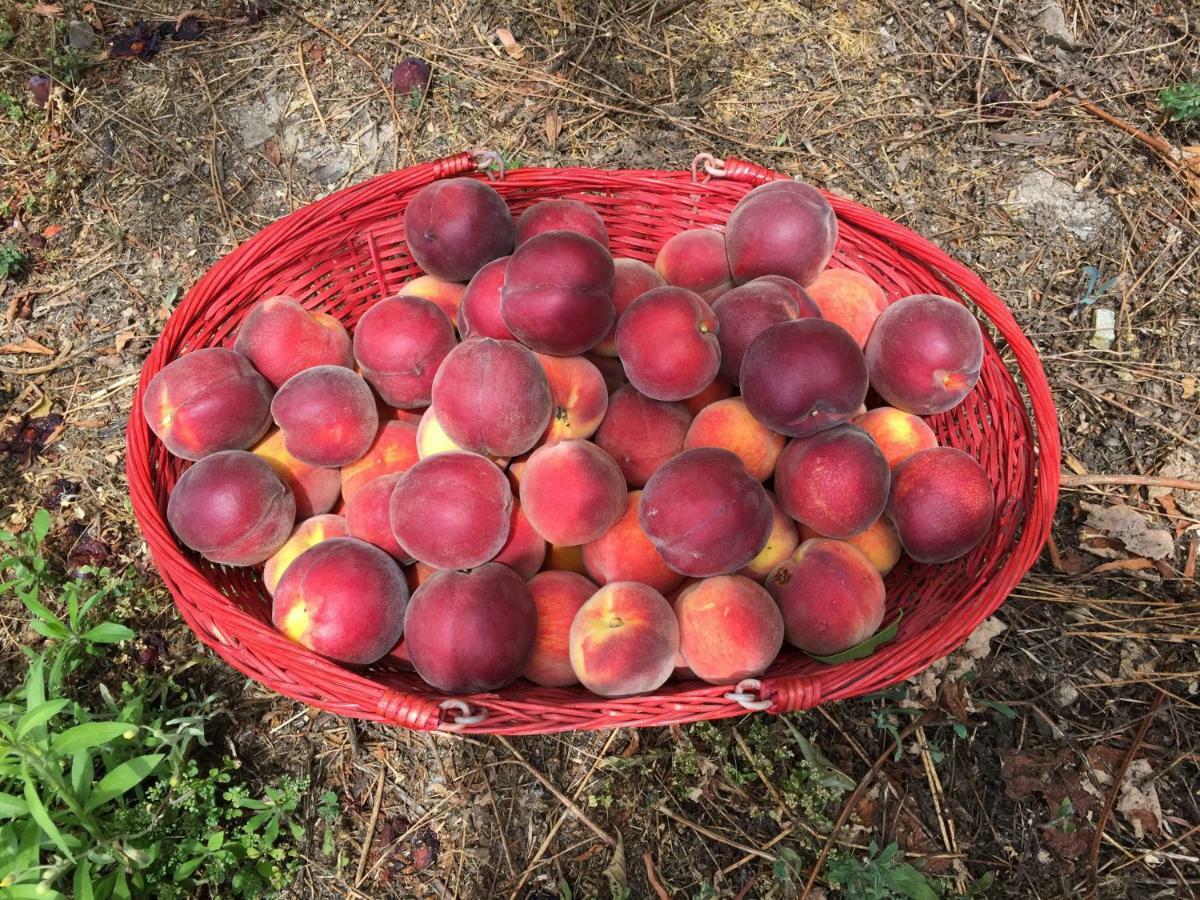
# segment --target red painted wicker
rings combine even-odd
[[[346,668],[291,643],[272,628],[259,570],[215,567],[180,547],[166,524],[165,511],[169,493],[183,467],[149,431],[141,412],[141,395],[151,377],[172,359],[202,346],[229,345],[250,305],[270,294],[286,293],[351,325],[368,306],[419,273],[405,248],[401,215],[411,194],[436,179],[475,173],[478,156],[465,153],[377,177],[303,208],[268,227],[217,263],[186,295],[145,362],[127,429],[127,471],[134,509],[158,569],[184,618],[197,635],[232,666],[278,692],[332,712],[414,728],[514,734],[675,723],[733,716],[758,707],[777,713],[867,694],[911,676],[958,647],[980,621],[997,609],[1034,562],[1046,539],[1057,497],[1060,447],[1055,407],[1036,352],[1005,305],[974,274],[917,234],[850,200],[829,196],[839,218],[840,239],[832,265],[860,269],[884,286],[890,299],[924,291],[970,299],[989,336],[980,384],[956,410],[928,419],[943,443],[965,449],[983,464],[995,484],[997,513],[991,534],[971,555],[944,566],[919,566],[905,560],[887,579],[889,614],[905,611],[898,637],[866,659],[828,667],[787,649],[758,684],[736,687],[670,683],[653,695],[609,701],[575,689],[546,689],[520,682],[500,692],[451,701],[410,674],[385,663],[365,668]],[[605,217],[615,255],[651,260],[664,240],[687,227],[722,225],[737,201],[754,185],[783,176],[739,160],[710,161],[697,183],[689,172],[529,168],[510,172],[493,184],[517,213],[540,198],[583,198]]]

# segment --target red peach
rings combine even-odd
[[[896,527],[901,544],[910,557],[921,563],[945,563],[965,555],[980,543],[991,529],[995,507],[994,488],[986,472],[976,460],[961,450],[947,447],[937,447],[915,453],[896,468],[886,511]]]
[[[712,310],[698,295],[682,288],[664,287],[645,292],[628,307],[618,323],[616,337],[618,353],[630,383],[646,396],[663,401],[681,400],[699,393],[716,377],[720,365],[721,351],[718,341],[719,322]]]
[[[142,398],[142,410],[148,426],[173,455],[189,460],[199,460],[212,453],[227,450],[243,450],[255,444],[270,427],[271,387],[242,354],[223,348],[206,348],[190,352],[168,364],[151,379]]]
[[[296,505],[296,517],[298,521],[329,512],[337,504],[341,491],[341,479],[338,470],[307,465],[288,453],[280,429],[272,429],[250,451],[266,460],[293,494]]]
[[[771,431],[752,416],[741,398],[732,397],[712,404],[704,408],[697,414],[689,428],[684,444],[685,451],[701,447],[714,447],[728,450],[740,458],[749,474],[759,481],[766,481],[772,474],[785,444],[785,438]]]
[[[276,390],[292,376],[305,369],[320,365],[334,365],[352,368],[354,363],[349,335],[338,320],[326,314],[311,312],[290,296],[273,296],[257,302],[241,324],[233,349],[244,355]]]
[[[612,293],[616,319],[610,332],[591,352],[607,357],[616,357],[616,326],[621,316],[633,301],[646,292],[652,289],[665,286],[666,282],[654,268],[642,261],[628,258],[614,258],[615,275]]]
[[[808,653],[821,656],[837,654],[864,641],[879,629],[885,612],[885,589],[880,575],[871,563],[859,550],[845,542],[812,538],[802,543],[790,559],[775,567],[767,577],[766,588],[778,604],[783,616],[787,642]]]
[[[296,458],[311,465],[333,467],[349,464],[366,455],[378,432],[379,418],[371,389],[360,375],[349,369],[336,366],[317,366],[298,373],[281,387],[271,403],[271,414],[283,433],[286,449]]]
[[[916,416],[891,407],[878,407],[854,417],[853,423],[868,433],[880,448],[892,469],[916,452],[938,446],[938,442],[934,432],[923,420]]]
[[[571,439],[537,448],[530,457],[521,478],[520,497],[522,506],[535,530],[550,543],[565,545],[581,545],[598,538],[614,524],[624,511],[627,497],[625,482],[617,463],[602,449],[589,441]]]
[[[525,210],[516,221],[516,246],[519,247],[537,235],[553,231],[572,231],[587,236],[607,249],[609,245],[609,236],[603,220],[595,210],[581,201],[568,199],[556,199],[537,202]]]
[[[590,352],[584,355],[601,373],[604,379],[607,391],[610,396],[620,388],[629,383],[619,358],[604,356],[594,352]]]
[[[516,340],[504,322],[500,312],[501,294],[506,266],[510,257],[505,256],[488,263],[479,270],[467,286],[458,311],[457,326],[463,340],[473,337],[489,337],[501,340]]]
[[[597,590],[596,585],[576,573],[567,571],[547,571],[528,579],[527,586],[537,609],[537,635],[532,652],[522,673],[530,682],[547,687],[563,687],[577,684],[578,680],[571,666],[569,651],[569,636],[571,625],[580,608]]]
[[[380,301],[366,311],[357,323],[353,340],[354,357],[363,375],[386,403],[397,408],[412,409],[427,406],[430,402],[433,378],[444,358],[456,344],[453,324],[433,302],[416,297],[400,296]]]
[[[784,288],[792,298],[796,305],[797,313],[796,318],[822,318],[820,309],[806,289],[790,278],[779,275],[764,275],[752,280],[754,282],[770,282]]]
[[[792,181],[775,181],[754,188],[740,200],[727,220],[725,240],[730,270],[734,281],[742,283],[763,275],[780,275],[788,277],[804,287],[812,284],[831,257],[838,236],[837,219],[830,204],[817,189],[805,183]]]
[[[279,581],[289,566],[304,552],[322,541],[337,537],[351,537],[345,517],[339,515],[323,514],[299,522],[285,543],[264,563],[263,584],[269,595],[274,595]]]
[[[888,305],[883,289],[867,276],[851,269],[825,269],[808,288],[808,293],[819,307],[822,317],[839,325],[852,335],[861,347],[865,345],[876,320]]]
[[[346,502],[345,515],[350,536],[367,542],[382,549],[401,564],[411,564],[414,558],[407,554],[397,540],[391,528],[391,497],[403,474],[399,472],[379,476],[363,484]]]
[[[783,511],[774,495],[768,492],[773,514],[771,533],[766,544],[760,552],[745,566],[737,573],[761,583],[774,567],[791,556],[801,541],[800,533],[795,522]]]
[[[614,458],[631,488],[642,487],[656,470],[669,459],[681,453],[692,418],[684,405],[653,400],[639,393],[630,385],[619,389],[611,396],[607,413],[594,437],[595,443]]]
[[[642,529],[638,521],[638,509],[642,491],[629,492],[625,509],[621,516],[602,536],[582,547],[583,565],[589,575],[600,585],[621,581],[632,581],[646,584],[664,594],[669,593],[683,581],[683,576],[671,569]]]
[[[222,451],[207,456],[187,469],[180,477],[168,499],[167,518],[171,528],[181,543],[212,562],[234,566],[255,565],[266,561],[285,543],[295,523],[295,501],[290,491],[265,459],[245,451]]]
[[[784,621],[778,605],[763,587],[749,579],[736,574],[705,579],[684,590],[679,596],[674,607],[679,626],[681,657],[697,678],[713,684],[735,684],[741,680],[763,674],[778,655],[784,639]]]
[[[690,413],[694,416],[706,407],[721,400],[732,397],[734,393],[734,387],[723,376],[718,375],[706,388],[697,394],[682,401]]]
[[[523,511],[519,502],[514,501],[508,539],[493,560],[511,568],[525,580],[530,579],[541,569],[547,554],[547,543],[536,531]]]
[[[403,473],[418,461],[417,443],[419,427],[410,421],[383,421],[380,426],[373,442],[367,452],[357,460],[340,468],[341,492],[346,501],[350,501],[360,488],[374,479],[387,474]]]
[[[431,275],[422,275],[403,284],[399,291],[399,296],[420,298],[435,304],[446,316],[452,324],[456,321],[466,288],[462,284],[441,279]]]
[[[730,273],[724,234],[708,229],[700,228],[684,231],[669,238],[661,247],[655,261],[655,268],[667,284],[692,291],[709,300],[714,299],[734,284]]]
[[[287,569],[277,586],[272,603],[272,621],[286,637],[318,653],[344,663],[362,665],[378,661],[398,642],[403,632],[409,593],[404,577],[396,563],[378,548],[352,538],[333,538],[322,542],[301,554]]]
[[[515,239],[515,227],[504,199],[484,181],[459,177],[436,181],[420,189],[409,200],[403,215],[404,235],[413,260],[427,273],[448,281],[467,282],[484,264],[512,252]]]
[[[418,458],[423,459],[443,452],[469,452],[455,442],[448,436],[438,420],[432,405],[421,415],[416,434],[416,445]],[[497,466],[504,467],[509,461],[507,457],[487,456]]]
[[[853,425],[844,425],[791,441],[781,455],[776,470],[775,486],[780,505],[789,516],[828,537],[838,539],[848,538],[865,530],[882,514],[887,502],[890,483],[890,469],[880,449],[863,430]]]
[[[721,353],[720,373],[733,384],[739,384],[742,362],[748,348],[755,338],[770,326],[799,318],[813,318],[807,307],[803,316],[793,293],[773,279],[759,278],[725,292],[712,305],[720,324],[718,337]]]
[[[582,357],[560,357],[535,354],[547,377],[551,395],[553,409],[550,422],[542,438],[542,443],[549,444],[571,438],[587,439],[594,434],[604,417],[608,407],[609,399],[604,377],[594,364]]]
[[[608,697],[626,696],[655,690],[667,681],[672,674],[679,647],[679,628],[673,611],[661,594],[648,586],[633,582],[615,582],[599,589],[577,612],[569,631],[569,656],[572,668],[580,682],[593,693]]]
[[[876,522],[858,534],[843,540],[863,553],[882,576],[888,575],[899,561],[902,551],[898,535],[894,526],[886,516],[881,516]],[[826,537],[805,525],[801,525],[799,531],[801,540]]]

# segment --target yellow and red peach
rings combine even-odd
[[[346,503],[344,513],[350,536],[364,541],[382,549],[401,564],[410,564],[414,559],[401,547],[391,529],[391,497],[403,473],[382,474],[362,485]]]
[[[420,298],[431,302],[440,309],[451,323],[455,323],[464,296],[465,286],[459,283],[438,278],[431,275],[422,275],[403,284],[398,292],[399,296]]]
[[[360,488],[370,481],[383,475],[401,473],[415,465],[419,458],[417,445],[419,426],[408,420],[382,421],[375,438],[366,454],[340,469],[341,494],[348,503]]]
[[[817,538],[803,542],[790,559],[775,567],[768,576],[765,585],[778,604],[784,620],[786,641],[807,653],[822,656],[837,654],[864,641],[879,629],[885,612],[885,589],[879,572],[862,553],[848,543]]]
[[[470,572],[444,570],[433,574],[414,592],[407,611],[405,625],[405,646],[414,667],[423,680],[442,692],[466,694],[499,690],[521,675],[533,649],[538,629],[537,609],[526,583],[511,569],[496,563],[488,563]]]
[[[639,503],[639,524],[669,566],[681,574],[698,577],[732,573],[749,563],[764,547],[771,533],[773,516],[769,497],[761,484],[748,474],[738,457],[724,449],[701,448],[687,451],[665,463],[648,481]]]
[[[822,317],[841,326],[863,347],[878,317],[888,306],[886,298],[881,287],[866,275],[850,269],[825,269],[808,288],[808,293],[819,308]]]
[[[523,510],[536,531],[550,543],[564,545],[581,545],[598,538],[618,520],[625,508],[627,496],[625,481],[619,468],[611,456],[595,444],[584,440],[572,439],[537,448],[529,458],[521,478],[520,497]]]
[[[666,282],[654,268],[642,261],[628,258],[614,258],[615,273],[612,294],[616,320],[611,330],[591,352],[607,357],[617,357],[617,352],[615,340],[617,323],[624,312],[632,302],[644,293],[652,289],[665,286]]]
[[[742,362],[749,346],[758,335],[773,325],[811,315],[801,316],[799,306],[790,291],[772,279],[759,278],[725,292],[713,304],[712,308],[719,321],[718,340],[721,352],[720,373],[733,384],[739,384]]]
[[[242,354],[225,348],[205,348],[188,353],[165,366],[150,380],[142,399],[142,410],[148,426],[173,455],[189,460],[198,460],[212,453],[227,450],[243,450],[255,444],[270,427],[271,387]]]
[[[831,257],[838,235],[837,219],[830,204],[816,187],[791,180],[770,182],[752,190],[741,199],[728,218],[725,239],[729,265],[734,281],[742,283],[764,275],[783,275],[806,287],[814,282]]]
[[[281,430],[287,451],[301,461],[315,466],[336,467],[352,463],[366,454],[375,440],[379,426],[378,412],[371,389],[362,376],[350,369],[337,366],[318,366],[303,371],[292,377],[276,393],[271,405],[272,416]]]
[[[494,559],[495,562],[505,564],[526,580],[534,576],[542,567],[547,555],[547,543],[536,531],[523,511],[519,502],[514,501],[508,539]]]
[[[267,461],[291,491],[295,499],[297,522],[329,512],[336,505],[341,494],[341,477],[338,470],[307,465],[288,453],[280,430],[273,429],[250,450]]]
[[[538,202],[527,208],[516,221],[516,246],[520,246],[539,234],[554,231],[572,231],[587,236],[607,249],[609,245],[609,236],[603,220],[595,210],[581,201],[568,199],[552,199]]]
[[[511,214],[503,198],[484,181],[462,177],[435,181],[416,192],[408,202],[403,215],[404,233],[408,248],[415,262],[427,273],[450,282],[467,282],[485,263],[512,252],[515,239],[515,228]]]
[[[852,337],[841,327],[821,319],[810,318],[784,322],[767,328],[751,344],[743,360],[740,379],[742,396],[751,413],[771,430],[794,437],[804,437],[850,420],[862,404],[868,388],[867,367],[862,351]]]
[[[580,608],[597,590],[597,586],[583,576],[567,571],[546,571],[528,579],[527,585],[537,610],[537,634],[533,648],[522,673],[527,680],[539,685],[549,687],[565,687],[579,682],[571,666],[569,651],[569,634],[572,623]]]
[[[772,596],[759,584],[738,574],[705,578],[681,592],[673,606],[679,626],[680,653],[684,662],[696,677],[713,684],[735,684],[740,680],[763,674],[778,655],[784,639],[784,622],[779,608]]]
[[[630,385],[617,390],[610,398],[608,410],[594,437],[595,443],[611,455],[618,464],[630,488],[642,487],[656,470],[669,459],[681,453],[692,418],[684,405],[653,400],[639,393]]]
[[[894,303],[877,319],[865,349],[872,387],[891,406],[918,415],[930,415],[948,410],[959,404],[979,380],[984,350],[982,332],[977,321],[963,305],[945,297],[925,294],[907,297]]]
[[[510,257],[505,256],[488,263],[479,270],[467,285],[458,311],[457,326],[463,340],[474,337],[489,337],[501,340],[516,340],[502,319],[500,311],[501,295],[507,263]]]
[[[863,553],[883,577],[889,574],[901,558],[902,550],[895,527],[886,516],[882,516],[869,527],[858,534],[843,540]],[[799,531],[801,541],[825,537],[806,525],[801,525]]]
[[[682,401],[690,413],[694,416],[709,405],[734,396],[734,388],[723,376],[718,375],[706,388],[697,394]]]
[[[583,561],[582,547],[578,545],[558,545],[548,544],[546,558],[542,571],[569,571],[586,577],[588,573]]]
[[[193,465],[181,475],[168,499],[166,520],[180,542],[209,561],[232,566],[247,566],[265,562],[287,541],[295,522],[295,501],[290,491],[267,461],[253,453],[231,450],[211,454]]]
[[[484,457],[469,453],[449,452],[423,459],[402,475],[391,496],[390,509],[392,531],[403,550],[419,561],[444,569],[469,569],[496,557],[509,536],[513,500],[508,481],[501,470]]]
[[[939,447],[918,452],[900,464],[894,472],[887,511],[898,532],[900,542],[910,557],[921,563],[945,563],[965,555],[978,545],[989,532],[993,521],[995,502],[993,485],[983,467],[968,454],[955,448]]]
[[[938,446],[936,435],[930,427],[919,417],[892,407],[878,407],[855,416],[853,423],[868,433],[880,448],[892,469],[916,452]]]
[[[349,334],[338,320],[327,314],[311,312],[289,296],[273,296],[258,302],[249,312],[240,327],[233,349],[247,357],[257,370],[276,389],[298,372],[319,365],[334,365],[352,368],[354,364]]]
[[[629,696],[654,690],[666,682],[673,672],[679,648],[679,627],[671,607],[659,592],[646,585],[633,582],[615,582],[601,588],[580,607],[571,625],[568,638],[570,662],[575,675],[588,690],[605,697]]]
[[[587,359],[601,372],[604,379],[607,391],[611,395],[628,383],[622,363],[615,356],[615,342],[614,345],[614,356],[611,357],[592,352],[583,355]]]
[[[418,297],[400,296],[379,301],[365,312],[357,323],[353,339],[354,356],[364,377],[386,403],[396,408],[413,409],[427,406],[430,402],[433,379],[444,358],[456,344],[454,328],[441,309],[431,302]]]
[[[468,451],[492,456],[509,457],[520,455],[534,446],[549,423],[553,407],[548,380],[532,351],[516,342],[486,338],[474,338],[457,346],[448,354],[434,379],[432,397],[438,423],[452,441]]]
[[[781,455],[775,473],[775,488],[781,508],[796,521],[808,525],[824,536],[836,539],[848,538],[865,530],[882,514],[887,503],[890,484],[890,469],[882,452],[866,432],[854,425],[842,425],[790,442]]]
[[[615,312],[611,297],[615,271],[612,259],[607,249],[590,237],[571,231],[550,231],[533,237],[514,251],[505,270],[500,311],[505,325],[520,342],[541,353],[564,356],[581,354],[595,346],[609,333],[615,321]]]
[[[337,537],[347,537],[351,536],[346,519],[342,515],[322,514],[299,522],[285,543],[264,563],[263,584],[269,595],[274,595],[278,583],[289,566],[304,552],[322,541]]]
[[[290,564],[277,585],[272,604],[272,621],[285,636],[315,652],[343,663],[365,665],[378,661],[394,647],[403,634],[409,593],[403,574],[395,562],[377,547],[352,538],[330,538],[305,551]]]
[[[661,401],[677,401],[693,396],[708,386],[717,375],[721,359],[721,350],[718,340],[719,323],[712,309],[695,293],[682,288],[664,287],[645,292],[628,307],[617,326],[616,345],[629,382],[644,395]]]
[[[684,444],[684,450],[706,447],[722,448],[738,455],[749,474],[760,482],[765,482],[773,473],[786,441],[784,437],[771,431],[752,416],[741,398],[732,397],[704,407],[691,422]]]
[[[707,300],[712,300],[734,285],[730,270],[724,234],[708,229],[701,228],[683,231],[671,237],[662,245],[656,258],[654,267],[667,284],[692,291]]]
[[[683,580],[683,576],[671,569],[642,529],[638,521],[638,509],[642,491],[629,492],[625,509],[620,518],[602,535],[582,548],[583,564],[589,576],[601,585],[621,581],[632,581],[646,584],[665,595],[675,589]]]
[[[547,377],[551,395],[553,409],[550,422],[542,436],[542,443],[549,444],[572,438],[585,439],[591,437],[598,428],[608,408],[609,396],[603,375],[593,363],[580,356],[564,357],[535,354]]]
[[[773,514],[771,533],[766,544],[760,552],[737,573],[761,583],[774,567],[791,556],[801,541],[801,533],[794,521],[784,513],[774,495],[768,492]]]
[[[448,436],[438,420],[433,406],[425,410],[419,421],[416,434],[416,446],[418,459],[422,459],[439,453],[450,452],[470,452],[457,444]],[[502,467],[508,463],[507,457],[488,456],[494,463]]]

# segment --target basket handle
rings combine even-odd
[[[723,162],[706,152],[698,154],[694,159],[691,168],[693,180],[699,180],[699,172],[700,166],[711,177],[737,182],[759,185],[778,180],[788,180],[788,176],[773,171],[757,164],[735,157],[727,157]]]

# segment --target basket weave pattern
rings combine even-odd
[[[475,173],[475,156],[464,153],[374,178],[309,205],[271,225],[218,262],[188,293],[165,327],[144,365],[127,428],[127,470],[134,510],[156,565],[184,619],[201,640],[241,672],[280,693],[335,713],[420,729],[455,727],[455,716],[440,706],[446,697],[386,661],[363,669],[339,665],[288,641],[270,625],[270,604],[258,570],[214,566],[178,545],[165,520],[167,498],[183,467],[150,432],[141,413],[141,396],[152,376],[179,355],[205,346],[230,346],[243,317],[258,299],[284,293],[351,326],[370,305],[419,273],[404,244],[402,214],[412,193],[436,179]],[[990,533],[970,555],[943,566],[921,566],[904,559],[887,579],[888,621],[904,610],[898,637],[865,659],[826,667],[787,647],[763,679],[758,694],[774,714],[877,691],[918,672],[960,645],[975,626],[997,608],[1035,561],[1047,537],[1058,491],[1059,438],[1053,401],[1036,352],[1004,304],[973,273],[924,239],[859,204],[829,195],[839,221],[839,242],[831,265],[861,270],[882,285],[890,300],[923,291],[971,300],[985,330],[985,360],[979,384],[957,409],[928,419],[942,444],[962,448],[980,461],[994,483],[997,513]],[[652,261],[662,242],[690,227],[721,226],[741,196],[757,184],[785,176],[730,158],[721,177],[694,182],[690,172],[531,168],[513,171],[493,183],[516,215],[537,200],[566,197],[584,200],[599,212],[609,229],[613,255]],[[725,696],[733,687],[671,682],[652,695],[616,700],[599,698],[580,688],[540,688],[521,681],[497,693],[462,698],[476,714],[463,731],[517,734],[606,727],[659,725],[744,714],[743,706]]]

